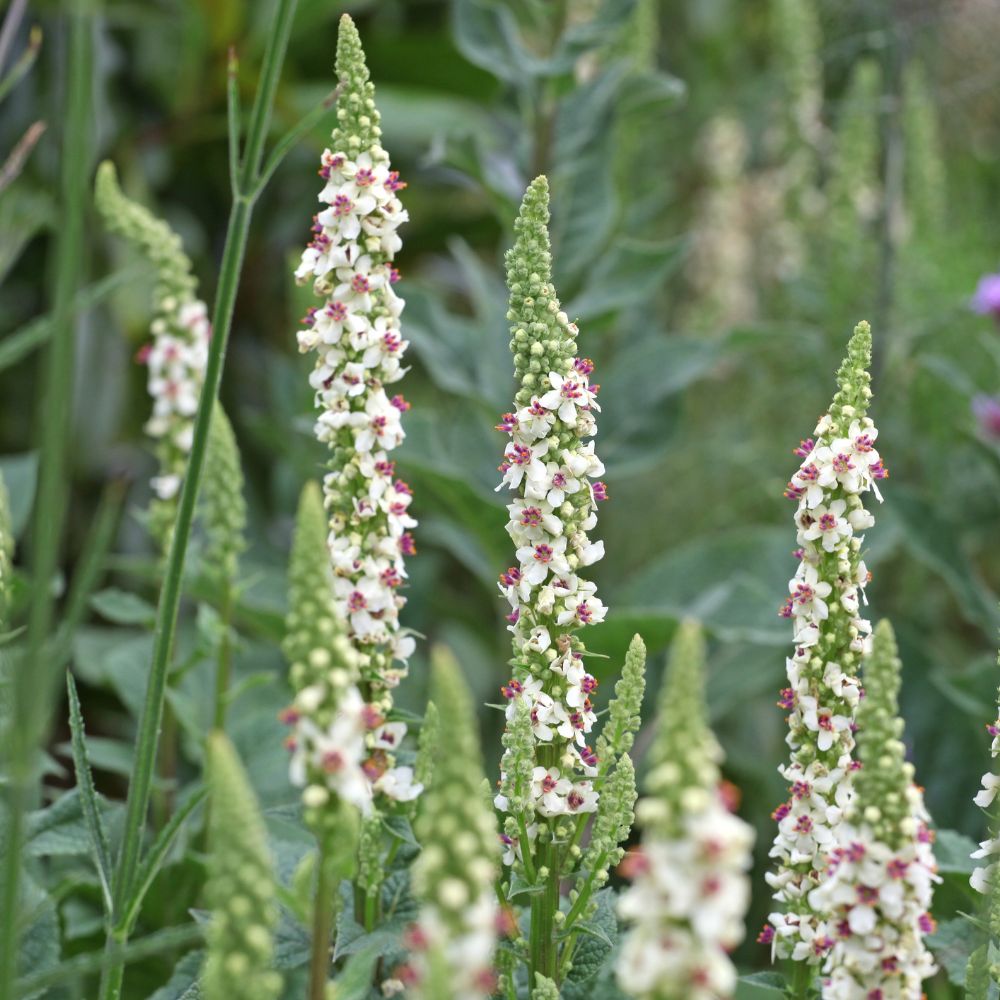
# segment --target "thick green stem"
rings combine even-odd
[[[335,886],[325,852],[321,846],[318,862],[318,879],[314,904],[310,970],[309,1000],[325,1000],[330,960],[330,942],[334,901],[333,897]]]
[[[6,795],[7,821],[0,889],[0,996],[12,996],[17,970],[19,888],[24,815],[37,799],[36,753],[48,726],[59,664],[48,651],[54,613],[53,582],[57,569],[68,495],[67,446],[70,431],[74,340],[73,306],[80,278],[90,156],[90,110],[92,51],[91,18],[95,5],[78,1],[71,7],[64,140],[61,152],[61,198],[59,231],[54,241],[54,303],[51,340],[45,360],[42,389],[39,393],[41,449],[38,492],[32,534],[32,581],[26,661],[17,662],[12,684],[13,722],[8,742]]]
[[[796,962],[793,967],[793,972],[790,995],[793,1000],[809,1000],[810,988],[812,977],[811,967],[805,962]]]
[[[255,199],[247,193],[253,190],[259,171],[263,148],[297,0],[278,0],[250,122],[240,177],[240,190],[234,192],[213,315],[213,332],[188,467],[184,478],[157,615],[152,666],[148,679],[126,809],[124,832],[114,885],[116,919],[128,909],[126,905],[134,885],[155,765],[168,674],[180,602],[184,565],[207,448],[209,428],[220,382]],[[100,1000],[119,1000],[124,966],[119,961],[106,968],[101,985]],[[131,929],[118,923],[112,933],[125,941]]]
[[[555,939],[555,914],[559,911],[560,893],[560,848],[555,842],[554,824],[550,822],[547,828],[540,828],[537,841],[537,876],[545,880],[543,892],[533,894],[531,898],[530,959],[529,963],[530,981],[534,982],[536,972],[555,980],[557,976],[557,945]],[[539,766],[549,768],[558,760],[553,746],[543,746],[538,749]],[[549,839],[543,840],[547,833]]]

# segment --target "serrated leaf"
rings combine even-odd
[[[191,994],[190,990],[197,989],[198,978],[204,959],[204,953],[201,949],[188,953],[179,960],[170,978],[166,984],[149,996],[147,1000],[191,1000],[195,997],[200,996],[200,992]]]
[[[595,895],[596,910],[592,918],[576,927],[582,935],[578,940],[572,956],[572,968],[567,979],[575,983],[581,984],[595,977],[603,967],[618,940],[618,927],[614,909],[615,893],[610,889],[604,889]]]
[[[526,896],[537,895],[545,891],[546,886],[544,882],[529,883],[521,874],[516,872],[511,875],[510,883],[507,895],[508,900],[513,901],[522,896]]]
[[[372,945],[351,956],[337,977],[335,994],[336,1000],[365,1000],[371,993],[374,968],[381,954],[377,946]]]
[[[67,672],[67,686],[72,752],[82,814],[91,843],[91,847],[101,886],[106,914],[110,920],[114,909],[112,886],[112,863],[107,835],[96,794],[84,736],[84,725],[78,693],[72,675]]]
[[[25,843],[25,852],[34,857],[57,856],[77,856],[87,854],[91,848],[83,813],[79,789],[73,789],[63,795],[49,806],[28,815]],[[98,795],[97,802],[105,823],[109,826],[123,813],[120,804],[109,804]]]
[[[94,610],[102,617],[115,624],[124,625],[138,625],[152,627],[156,619],[156,607],[135,594],[116,588],[108,588],[93,595],[90,602]]]

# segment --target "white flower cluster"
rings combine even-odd
[[[194,425],[207,363],[211,328],[205,304],[195,297],[179,303],[170,295],[159,302],[160,315],[151,324],[152,343],[141,349],[136,359],[148,366],[148,391],[153,401],[153,412],[145,426],[146,433],[165,445],[165,459],[159,474],[150,482],[160,500],[172,500],[179,492],[188,455],[192,446]]]
[[[434,992],[432,987],[441,985],[440,974],[442,970],[430,971],[430,956],[434,955],[447,971],[448,996],[454,1000],[486,1000],[496,992],[497,978],[494,969],[498,916],[495,891],[484,892],[476,899],[470,900],[466,884],[457,878],[445,878],[438,888],[438,904],[448,908],[451,919],[446,919],[436,906],[423,906],[420,915],[420,920],[407,931],[405,942],[411,953],[411,964],[397,971],[402,987],[410,987],[407,995],[432,1000],[440,994]],[[457,934],[452,923],[456,919],[461,922],[462,931]]]
[[[356,685],[348,684],[336,694],[336,715],[328,726],[318,725],[315,714],[330,698],[325,683],[315,683],[298,691],[291,707],[282,713],[282,720],[294,728],[286,744],[291,751],[290,780],[294,785],[305,788],[302,800],[307,807],[321,808],[332,792],[367,815],[371,812],[373,795],[380,792],[397,801],[410,801],[419,795],[424,786],[415,781],[411,766],[392,766],[392,752],[398,749],[408,730],[404,722],[385,722],[373,705],[365,703]]]
[[[545,389],[517,412],[505,414],[497,428],[511,434],[502,465],[502,484],[520,494],[508,507],[510,518],[507,526],[519,563],[500,575],[499,587],[511,606],[509,629],[525,663],[545,663],[544,669],[522,679],[514,678],[501,690],[508,700],[507,719],[512,720],[517,699],[527,701],[534,738],[541,744],[563,743],[575,748],[562,756],[564,767],[535,768],[531,788],[537,812],[544,817],[594,812],[598,797],[591,780],[596,774],[596,756],[586,742],[597,718],[590,698],[598,681],[587,672],[581,651],[573,646],[569,632],[603,620],[608,611],[596,594],[596,586],[578,575],[579,570],[604,558],[604,542],[591,542],[587,534],[597,523],[596,504],[607,497],[605,484],[599,480],[605,468],[595,454],[593,441],[584,444],[582,439],[595,435],[596,390],[589,385],[593,366],[589,359],[575,358],[565,376],[553,371],[544,376]],[[559,323],[575,334],[575,326],[559,313]],[[503,795],[497,797],[498,808],[506,811],[508,804]]]
[[[694,787],[686,790],[682,837],[667,840],[660,835],[646,835],[640,850],[629,855],[626,863],[634,880],[619,900],[618,914],[632,923],[617,963],[618,983],[627,994],[642,999],[664,997],[664,984],[670,984],[668,996],[686,1000],[712,1000],[733,994],[736,984],[736,970],[728,954],[744,937],[743,918],[750,898],[749,872],[754,834],[751,827],[728,810],[719,798]]]
[[[780,769],[790,788],[790,798],[773,813],[779,828],[769,856],[777,860],[777,871],[766,876],[777,900],[788,905],[789,912],[773,914],[760,940],[773,943],[778,956],[818,962],[828,947],[819,932],[807,898],[836,843],[836,830],[850,799],[854,714],[860,697],[857,664],[870,649],[871,624],[859,614],[869,573],[860,557],[863,532],[875,522],[860,498],[869,490],[881,501],[876,482],[888,475],[874,445],[877,433],[870,418],[852,420],[846,435],[839,435],[829,413],[820,420],[813,439],[804,440],[796,450],[803,462],[784,493],[799,503],[796,515],[799,567],[789,585],[790,595],[779,613],[793,621],[794,655],[786,661],[789,684],[778,704],[787,709],[792,762]]]
[[[324,150],[320,172],[327,183],[318,198],[328,206],[315,218],[314,237],[295,274],[300,283],[313,278],[316,293],[327,298],[324,307],[310,309],[298,338],[300,351],[316,351],[316,367],[310,378],[321,413],[314,428],[318,439],[326,443],[336,457],[324,483],[325,503],[330,516],[329,546],[340,613],[362,658],[362,678],[377,689],[395,686],[405,671],[388,667],[393,658],[405,662],[415,646],[412,637],[400,633],[399,613],[406,601],[397,590],[405,581],[404,557],[415,552],[410,530],[417,522],[407,513],[413,495],[406,482],[395,477],[394,464],[387,455],[405,438],[400,418],[410,405],[399,395],[390,396],[386,388],[404,375],[401,360],[407,346],[399,331],[403,302],[392,289],[399,275],[391,263],[402,242],[395,231],[408,217],[395,193],[404,186],[389,168],[388,154],[377,143],[355,155]]]
[[[975,890],[984,894],[990,894],[994,887],[993,883],[997,869],[997,857],[1000,853],[1000,829],[992,831],[997,834],[989,837],[980,843],[979,849],[970,856],[976,860],[988,860],[986,866],[975,867],[969,882]],[[982,788],[974,798],[975,804],[987,811],[993,806],[1000,788],[1000,776],[988,771],[982,778]],[[997,720],[986,727],[992,738],[991,747],[991,754],[994,759],[1000,756],[1000,714]]]
[[[829,914],[827,922],[817,931],[817,943],[825,953],[822,997],[826,1000],[921,1000],[921,982],[937,970],[922,938],[936,929],[930,910],[934,882],[939,881],[932,847],[933,837],[919,788],[909,786],[910,815],[905,824],[903,844],[895,850],[878,838],[864,821],[856,827],[846,822],[839,828],[839,845],[830,852],[827,877],[810,895],[813,908]]]

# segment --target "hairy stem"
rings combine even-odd
[[[232,645],[230,635],[234,604],[232,582],[226,580],[221,612],[222,633],[219,647],[216,674],[215,699],[213,717],[213,727],[219,731],[225,731],[226,714],[228,705],[228,694],[232,671]]]

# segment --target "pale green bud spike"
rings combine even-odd
[[[501,792],[510,802],[510,813],[517,815],[530,815],[534,807],[531,792],[531,778],[533,769],[536,765],[533,734],[530,718],[530,710],[525,699],[519,697],[515,702],[514,714],[502,737],[502,744],[505,749],[502,760],[503,779],[501,785]]]
[[[870,368],[872,356],[872,335],[868,321],[861,321],[854,329],[848,345],[847,353],[837,373],[838,388],[829,410],[838,435],[847,434],[851,422],[862,418],[866,415],[872,395],[870,387]]]
[[[687,789],[714,791],[720,779],[718,767],[721,751],[708,723],[704,692],[705,642],[700,625],[692,620],[681,623],[673,640],[666,679],[661,687],[656,735],[649,753],[650,766],[644,789],[656,807],[644,805],[644,819],[648,820],[647,825],[662,824],[664,833],[674,835],[678,832],[674,828],[684,812],[683,797]]]
[[[607,880],[609,869],[620,862],[624,852],[621,846],[629,836],[635,818],[634,809],[637,796],[634,764],[628,754],[623,754],[615,770],[602,788],[590,841],[583,858],[582,867],[593,874],[597,885],[603,885]]]
[[[345,686],[356,679],[355,658],[336,614],[332,589],[331,570],[327,547],[327,522],[320,489],[317,483],[309,481],[304,488],[300,499],[289,567],[289,609],[286,619],[286,634],[282,649],[290,666],[290,679],[293,687],[298,690],[311,684],[338,682],[338,686]]]
[[[946,191],[946,176],[935,106],[921,62],[914,60],[906,67],[903,84],[903,121],[906,186],[909,213],[918,232],[939,229],[943,226]]]
[[[971,953],[966,967],[965,1000],[988,1000],[990,980],[989,945],[985,943]]]
[[[8,492],[2,474],[0,474],[0,632],[9,627],[8,614],[13,572],[14,542]]]
[[[514,356],[515,376],[521,385],[515,398],[519,405],[526,405],[543,384],[542,379],[550,372],[568,374],[576,349],[574,328],[563,313],[551,282],[551,256],[548,230],[549,210],[548,180],[540,175],[527,187],[515,225],[515,243],[506,253],[507,282],[510,295],[508,319],[512,323],[510,348]]]
[[[274,877],[267,847],[266,834],[259,807],[235,750],[223,733],[214,732],[208,738],[208,766],[211,807],[209,817],[210,876],[206,888],[206,898],[213,914],[208,933],[208,949],[203,981],[205,1000],[230,1000],[238,995],[243,1000],[275,1000],[282,988],[281,976],[271,969],[274,947],[274,933],[278,917]]]
[[[820,121],[822,90],[821,34],[818,13],[813,0],[773,0],[770,20],[774,46],[775,63],[782,78],[784,107],[789,110],[794,127],[800,138],[810,143],[816,140],[816,127]]]
[[[540,973],[536,972],[535,976],[536,984],[531,993],[531,1000],[559,1000],[560,996],[560,992],[558,987],[554,981]]]
[[[620,755],[631,750],[635,735],[641,724],[641,710],[645,689],[646,647],[640,635],[636,634],[629,645],[621,675],[615,686],[615,694],[609,703],[608,716],[595,746],[602,773],[609,769]]]
[[[339,92],[337,102],[337,125],[333,133],[333,147],[335,152],[355,153],[368,150],[379,142],[381,136],[380,115],[375,106],[373,85],[370,80],[359,33],[351,17],[345,13],[340,20],[337,46],[336,71],[339,82]]]
[[[865,694],[857,709],[857,756],[862,765],[854,780],[855,793],[854,804],[859,817],[879,816],[871,825],[876,837],[894,849],[905,841],[904,821],[910,815],[909,790],[913,782],[913,768],[905,760],[905,747],[902,741],[903,722],[898,716],[898,697],[901,665],[892,626],[884,619],[875,629],[871,655],[866,661],[863,678]]]
[[[871,241],[866,238],[868,228],[875,219],[881,185],[880,178],[879,114],[881,90],[881,73],[878,65],[870,58],[859,62],[854,70],[838,116],[833,159],[828,187],[828,207],[826,223],[839,266],[857,267],[870,250]]]
[[[440,719],[437,707],[433,702],[428,702],[418,741],[418,749],[414,766],[414,777],[417,782],[423,785],[425,789],[429,787],[433,779],[434,757],[439,737]]]
[[[109,161],[104,161],[98,168],[95,187],[95,204],[108,230],[129,240],[155,266],[157,277],[155,296],[157,308],[173,313],[181,302],[193,298],[196,290],[196,280],[191,272],[191,261],[184,252],[180,237],[163,221],[154,216],[149,210],[125,196],[119,185],[114,165]],[[172,298],[175,304],[172,310],[168,304]]]
[[[434,755],[433,781],[423,794],[414,829],[422,850],[413,867],[414,890],[424,903],[433,907],[438,917],[456,937],[463,933],[466,910],[485,895],[491,894],[498,869],[499,841],[494,811],[483,798],[484,775],[473,703],[457,660],[442,646],[431,650],[431,694],[439,714],[438,738]]]
[[[216,400],[209,432],[207,458],[201,495],[201,512],[206,533],[204,563],[208,574],[227,589],[236,583],[239,556],[246,548],[245,534],[247,517],[244,495],[244,481],[237,442],[231,426],[221,404]]]

